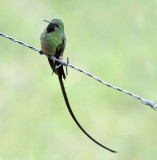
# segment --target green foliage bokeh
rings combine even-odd
[[[97,146],[86,137],[83,134],[74,123],[67,110],[62,96],[57,77],[52,72],[45,56],[41,56],[35,52],[27,48],[0,37],[0,160],[88,160],[102,159],[109,160],[153,160],[157,159],[156,149],[157,145],[156,112],[133,98],[107,87],[76,71],[69,68],[69,73],[65,85],[71,106],[78,119],[84,128],[95,138],[106,146],[118,151],[118,154],[113,154]],[[64,58],[69,57],[70,63],[87,71],[114,85],[130,91],[150,100],[156,100],[157,96],[157,87],[156,83],[157,79],[156,55],[157,47],[157,0],[102,0],[98,1],[92,0],[21,0],[0,0],[0,32],[6,34],[40,49],[40,35],[47,24],[41,20],[45,19],[50,20],[54,18],[58,18],[63,20],[65,27],[65,32],[67,40],[67,45],[64,54]]]

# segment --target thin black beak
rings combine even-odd
[[[51,21],[47,20],[42,20],[45,22],[51,23]]]

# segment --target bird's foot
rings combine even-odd
[[[41,49],[39,52],[41,55],[44,54],[44,53]]]

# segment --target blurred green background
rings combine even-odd
[[[101,148],[88,139],[77,127],[70,116],[67,110],[63,99],[58,81],[57,76],[53,75],[45,56],[40,56],[38,53],[2,37],[0,37],[0,160],[90,160],[157,160],[157,127],[156,123],[157,119],[157,113],[133,98],[110,88],[106,87],[90,78],[70,68],[69,73],[65,85],[73,111],[82,125],[93,137],[106,146],[119,151],[116,155]],[[50,20],[54,18],[58,18],[63,20],[65,27],[65,32],[67,40],[67,45],[64,54],[64,58],[69,57],[70,63],[87,71],[114,85],[130,91],[152,101],[157,100],[157,87],[156,83],[157,79],[157,58],[156,54],[157,50],[157,0],[120,0],[116,1],[110,0],[45,0],[0,0],[0,32],[4,33],[17,39],[25,42],[40,49],[40,42],[39,38],[41,33],[47,24],[42,21],[44,19]]]

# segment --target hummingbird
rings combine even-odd
[[[64,32],[64,25],[62,21],[58,19],[53,19],[52,21],[44,20],[44,21],[49,23],[49,24],[45,30],[43,32],[40,37],[41,43],[42,52],[40,51],[41,54],[43,52],[48,55],[51,56],[53,56],[60,60],[64,59],[63,58],[63,53],[65,48],[66,42],[66,38]],[[65,79],[66,77],[62,66],[59,67],[57,71],[56,67],[60,64],[56,61],[52,60],[48,57],[48,60],[51,67],[53,71],[54,72],[59,75],[60,75]]]
[[[59,19],[54,19],[50,21],[49,20],[45,20],[43,21],[48,22],[48,25],[42,33],[40,37],[41,43],[41,48],[40,54],[44,54],[48,55],[48,59],[50,66],[52,70],[58,77],[60,84],[62,92],[66,105],[71,116],[77,125],[82,131],[85,135],[98,145],[102,147],[103,148],[107,149],[107,150],[115,153],[116,151],[113,150],[106,147],[97,141],[86,132],[80,124],[76,118],[70,106],[70,105],[65,89],[63,81],[63,78],[65,81],[66,77],[65,72],[64,73],[63,65],[60,65],[60,63],[54,60],[50,59],[49,55],[50,56],[53,56],[60,60],[64,59],[63,58],[63,54],[66,44],[66,39],[64,31],[64,26],[63,22]]]

